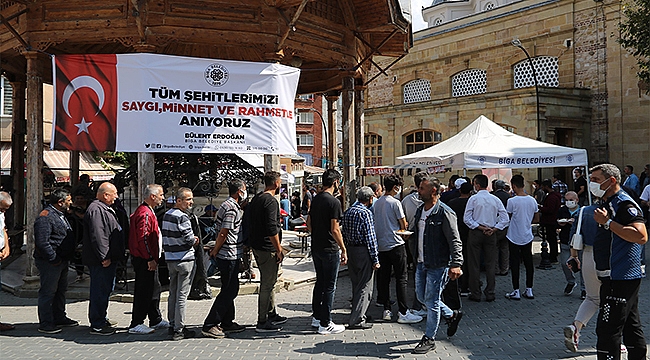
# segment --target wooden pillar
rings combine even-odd
[[[365,165],[364,150],[364,109],[365,103],[364,92],[365,88],[362,83],[355,86],[354,111],[354,135],[356,140],[355,143],[355,170],[358,180],[358,185],[361,186],[365,185],[365,179],[360,172]]]
[[[264,172],[271,171],[275,171],[280,172],[280,156],[272,154],[264,154]],[[272,53],[265,53],[264,56],[266,62],[271,63],[279,63],[283,59],[284,55],[283,49]],[[279,202],[279,195],[276,196]]]
[[[144,153],[138,153],[138,182],[137,186],[138,202],[140,203],[144,201],[144,195],[143,193],[144,189],[147,185],[155,183],[155,154],[143,152]],[[155,53],[157,48],[153,45],[144,43],[133,45],[136,51],[140,53]]]
[[[44,194],[43,183],[43,82],[40,66],[40,53],[36,51],[25,51],[24,55],[27,61],[26,104],[26,111],[27,129],[26,134],[27,156],[27,198],[29,202],[26,207],[27,243],[25,287],[38,286],[38,272],[34,264],[33,253],[35,247],[33,225],[35,220],[42,209],[41,202]]]
[[[74,150],[70,152],[70,159],[69,163],[70,171],[69,173],[70,177],[70,184],[73,186],[77,185],[79,181],[80,172],[79,167],[80,169],[80,152]]]
[[[343,135],[342,146],[342,168],[345,188],[344,195],[344,209],[347,209],[353,202],[355,198],[356,182],[355,159],[355,145],[354,122],[355,118],[353,105],[354,97],[354,78],[350,76],[343,77],[342,98],[342,131]]]
[[[327,106],[327,113],[328,141],[327,147],[328,153],[327,155],[328,159],[327,168],[330,169],[336,167],[338,160],[337,134],[336,113],[336,109],[335,105],[338,100],[340,92],[336,91],[333,91],[326,94]]]
[[[13,198],[14,224],[16,229],[22,229],[25,224],[25,139],[26,131],[25,108],[25,81],[10,82],[13,90],[12,97],[12,151],[11,176],[13,180],[13,187],[14,191]]]

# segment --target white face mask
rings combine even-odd
[[[576,201],[571,200],[567,200],[566,203],[565,203],[568,208],[573,209],[577,207],[578,205]]]
[[[605,194],[606,192],[609,188],[609,186],[605,189],[604,190],[599,187],[603,184],[602,183],[590,182],[589,185],[589,189],[591,193],[595,196],[599,198],[602,198]],[[603,183],[607,181],[606,179]]]
[[[242,201],[246,200],[248,195],[246,190],[241,190],[242,192],[241,196],[240,201]]]
[[[400,194],[402,191],[402,187],[398,187],[396,193],[396,194]]]

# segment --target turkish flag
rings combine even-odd
[[[54,62],[55,80],[55,96],[54,135],[52,141],[52,148],[62,150],[95,151],[114,151],[116,146],[118,81],[117,76],[117,56],[113,54],[99,55],[67,55],[55,56]]]

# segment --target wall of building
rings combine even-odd
[[[307,111],[313,114],[313,124],[296,123],[296,134],[313,134],[313,146],[298,146],[298,153],[307,158],[306,165],[321,167],[325,167],[322,161],[323,155],[323,128],[320,116],[326,116],[322,113],[323,103],[322,95],[313,94],[313,95],[298,96],[295,102],[295,111]],[[315,108],[318,112],[314,111]]]

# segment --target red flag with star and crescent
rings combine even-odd
[[[113,54],[102,54],[98,55],[67,55],[55,56],[54,60],[55,90],[55,104],[54,125],[52,148],[61,150],[96,151],[114,151],[116,146],[118,81],[117,76],[117,56]]]

